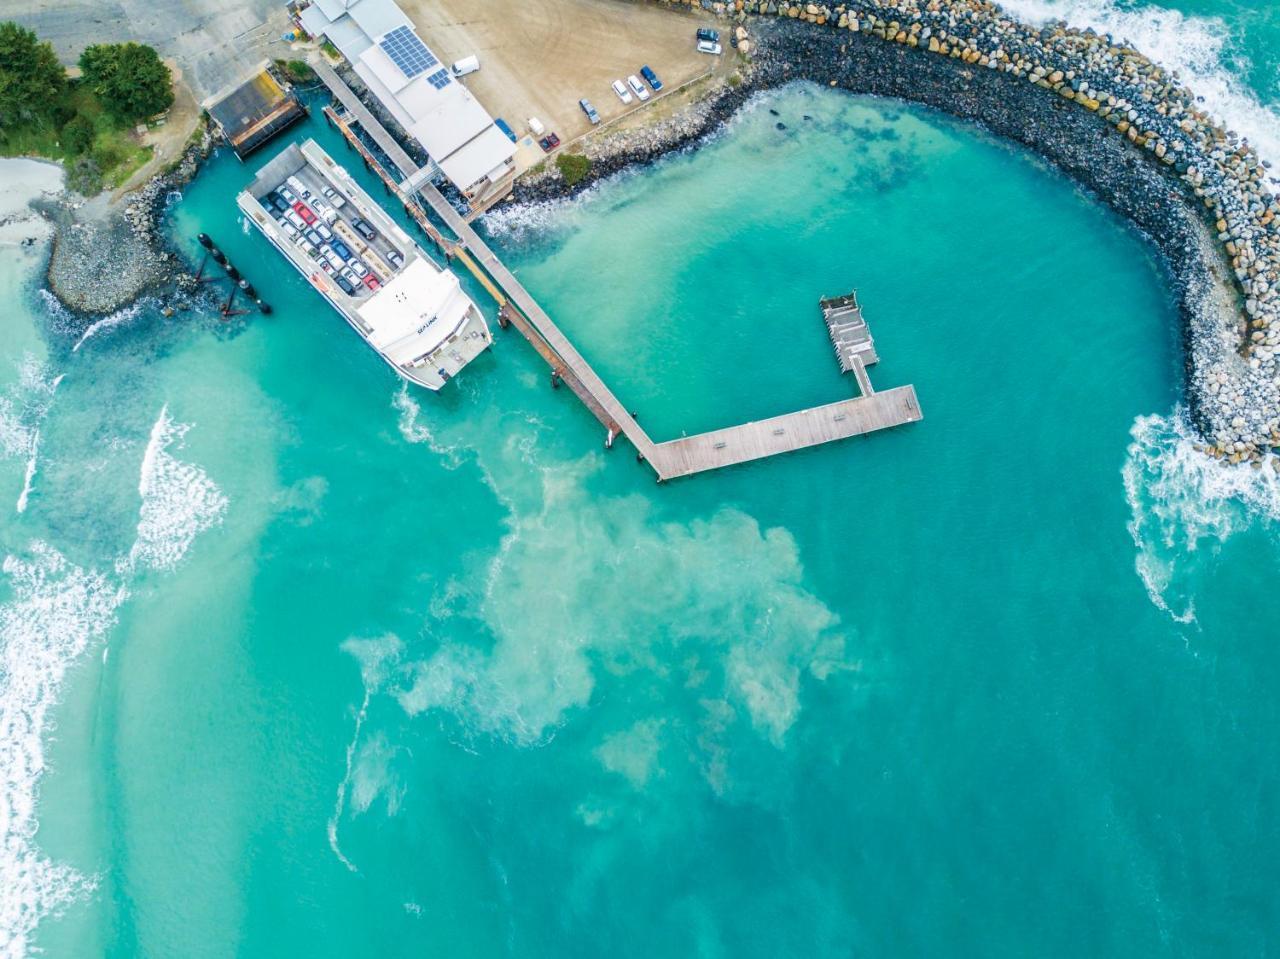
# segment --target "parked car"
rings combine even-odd
[[[298,230],[290,223],[282,221],[280,225],[285,234],[291,239],[296,239],[299,235]]]
[[[306,224],[309,225],[315,222],[316,218],[314,212],[304,203],[300,201],[294,203],[294,209]]]
[[[300,231],[306,228],[305,222],[295,209],[289,209],[284,213],[286,221],[296,229]]]
[[[279,214],[289,209],[290,205],[279,193],[273,191],[265,197],[268,202]]]
[[[326,186],[322,191],[323,195],[332,204],[335,209],[340,209],[345,205],[346,201],[345,197],[332,187]]]
[[[461,77],[480,70],[480,63],[477,56],[472,55],[455,62],[452,66],[452,72],[455,77]]]
[[[336,273],[334,277],[335,282],[343,292],[349,296],[355,295],[355,287],[340,273]]]
[[[632,103],[633,99],[632,95],[625,84],[620,80],[614,80],[612,83],[612,89],[624,105]]]
[[[324,255],[327,261],[334,267],[335,271],[340,271],[344,265],[343,261],[338,255],[335,250],[331,249],[324,252]]]
[[[385,255],[385,259],[392,268],[398,270],[403,266],[404,262],[403,256],[396,250],[389,250]]]
[[[698,42],[719,43],[719,35],[717,31],[707,28],[699,28],[696,33]]]
[[[309,243],[317,247],[323,244],[324,239],[315,228],[309,228],[303,231],[303,235]]]
[[[655,92],[660,91],[663,86],[662,81],[658,78],[656,74],[647,64],[641,67],[641,75],[649,84]]]
[[[323,241],[330,241],[333,237],[333,232],[323,223],[318,222],[313,228]]]
[[[364,284],[372,291],[375,291],[380,288],[381,284],[374,274],[370,273],[363,277]]]
[[[352,259],[353,255],[349,248],[340,240],[334,239],[331,244],[332,249],[344,262]]]
[[[351,222],[352,227],[366,240],[370,241],[376,238],[378,234],[366,221],[359,217],[354,217]]]
[[[699,41],[696,48],[698,52],[717,56],[722,53],[722,48],[720,44],[707,41]]]
[[[600,118],[594,107],[586,98],[579,99],[579,105],[588,118],[592,125],[599,124]]]
[[[627,79],[627,84],[641,102],[646,101],[650,98],[650,94],[648,90],[636,75],[630,75]]]
[[[536,136],[542,136],[545,132],[545,127],[537,117],[530,117],[527,121],[527,125],[531,133]]]
[[[305,199],[310,197],[310,192],[296,176],[290,176],[285,180],[288,185],[299,198]]]
[[[538,142],[545,152],[549,152],[560,145],[560,140],[556,134],[552,132]]]
[[[357,276],[362,278],[368,275],[368,268],[357,258],[352,258],[347,265],[350,270]]]
[[[497,127],[514,143],[517,142],[517,136],[507,123],[501,118],[496,118],[494,122]]]
[[[298,201],[298,197],[287,187],[282,186],[278,190],[279,195],[291,205]]]

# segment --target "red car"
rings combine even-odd
[[[306,204],[301,201],[297,201],[293,205],[296,212],[303,218],[304,222],[310,225],[316,222],[316,216]]]
[[[552,132],[538,142],[545,152],[549,152],[560,145],[560,140],[556,134]]]
[[[363,279],[363,281],[368,288],[372,291],[379,289],[381,285],[377,278],[370,271]]]

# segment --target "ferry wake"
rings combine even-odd
[[[264,167],[236,200],[243,213],[400,376],[430,390],[439,390],[493,341],[485,320],[452,271],[436,265],[314,140],[290,145]]]

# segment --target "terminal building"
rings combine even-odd
[[[494,123],[493,118],[420,39],[409,20],[393,0],[315,0],[298,15],[302,26],[313,36],[324,36],[340,51],[366,86],[398,123],[425,151],[438,170],[460,191],[474,209],[484,209],[510,192],[515,174],[515,144]]]

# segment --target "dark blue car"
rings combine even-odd
[[[655,92],[660,91],[663,86],[662,81],[658,78],[656,74],[647,64],[641,67],[641,74]]]

